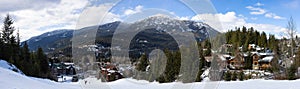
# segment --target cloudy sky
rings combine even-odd
[[[132,18],[136,18],[143,17],[142,14],[136,15],[139,13],[149,14],[168,13],[178,19],[187,20],[202,21],[217,29],[218,31],[225,32],[229,29],[233,29],[237,26],[242,26],[253,27],[257,30],[266,32],[272,34],[276,34],[277,37],[281,37],[285,30],[288,19],[292,16],[295,21],[299,31],[300,25],[300,0],[201,0],[197,2],[184,2],[190,0],[122,0],[116,4],[115,0],[0,0],[0,21],[3,22],[3,19],[8,12],[11,15],[15,21],[14,26],[19,30],[23,41],[28,39],[31,37],[39,35],[45,32],[61,29],[76,29],[87,26],[106,23],[114,21],[128,21]]]

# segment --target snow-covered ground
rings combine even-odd
[[[7,69],[12,70],[21,74],[23,74],[23,72],[17,68],[17,67],[12,64],[7,62],[8,61],[2,60],[0,58],[0,67]]]
[[[46,79],[44,79],[29,77],[20,73],[12,71],[9,66],[10,65],[5,65],[0,63],[1,64],[0,69],[0,89],[260,89],[258,88],[267,89],[299,89],[300,85],[300,80],[289,81],[287,80],[266,80],[260,79],[241,81],[228,82],[224,81],[216,82],[209,82],[208,78],[203,80],[206,82],[189,83],[185,84],[177,82],[160,84],[156,82],[149,82],[141,80],[130,79],[130,78],[125,79],[121,79],[113,82],[105,83],[102,82],[93,77],[90,77],[75,83],[73,82],[62,83],[56,82]]]

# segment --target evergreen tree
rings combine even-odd
[[[181,55],[179,50],[174,52],[168,51],[170,50],[166,50],[164,51],[167,58],[167,62],[165,70],[165,72],[157,79],[155,79],[161,83],[170,82],[171,82],[175,81],[178,77],[180,71],[181,63]]]
[[[147,59],[147,56],[144,54],[143,54],[140,59],[139,63],[137,65],[136,69],[140,71],[146,71],[146,67],[147,67],[149,63]]]
[[[12,26],[13,22],[13,21],[9,14],[7,14],[7,15],[4,19],[2,31],[2,35],[0,36],[2,36],[1,40],[3,41],[1,41],[2,47],[1,45],[1,50],[3,50],[2,55],[0,55],[0,59],[1,58],[8,61],[9,59],[11,63],[15,62],[12,60],[15,60],[14,49],[13,43],[15,42],[14,39],[13,33],[14,31],[14,27]]]
[[[232,75],[228,70],[226,73],[225,71],[224,78],[225,81],[230,81],[231,79],[231,75]]]
[[[3,25],[2,31],[0,33],[0,59],[3,59],[15,65],[16,66],[27,75],[37,77],[48,77],[49,71],[49,66],[47,56],[46,56],[41,48],[38,49],[36,53],[32,52],[33,53],[30,53],[27,42],[24,42],[24,44],[21,48],[20,45],[20,40],[19,31],[15,37],[13,34],[15,29],[13,25],[13,21],[9,14],[8,13],[4,20]]]
[[[5,44],[6,43],[11,44],[10,41],[11,43],[11,37],[13,37],[13,33],[15,29],[12,25],[13,23],[13,21],[9,14],[7,14],[7,16],[5,18],[3,23],[4,23],[3,29],[2,32],[2,38]]]
[[[203,49],[201,45],[201,43],[198,43],[199,57],[200,62],[199,66],[199,70],[197,75],[196,82],[198,82],[202,81],[202,80],[201,76],[204,71],[202,70],[204,67],[206,63],[205,58],[203,54]]]
[[[231,79],[232,81],[236,81],[238,76],[236,72],[233,72]]]
[[[42,48],[39,47],[36,54],[36,58],[39,64],[38,64],[40,67],[40,71],[43,75],[48,73],[49,67],[49,65],[47,57],[44,53],[42,49]]]
[[[300,47],[298,47],[298,52],[296,53],[295,62],[296,67],[300,67]]]
[[[267,39],[266,34],[267,33],[263,32],[262,31],[261,36],[259,40],[259,42],[258,42],[260,47],[267,47]]]
[[[246,40],[243,46],[243,50],[244,52],[248,51],[249,42],[251,38],[250,39],[250,34],[247,34],[246,39]]]
[[[269,35],[269,42],[268,40],[269,48],[272,50],[276,50],[276,45],[278,45],[276,41],[276,39],[274,35]]]
[[[239,76],[238,77],[240,81],[243,81],[245,77],[244,73],[243,72],[242,70],[240,73],[239,71]]]
[[[287,76],[288,80],[295,80],[296,79],[296,75],[295,74],[297,70],[296,66],[297,65],[293,64],[287,69]]]
[[[204,56],[211,56],[211,44],[209,39],[207,39],[206,41],[205,39],[204,45],[205,43],[204,47],[206,50],[204,52]]]

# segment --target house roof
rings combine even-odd
[[[270,56],[275,54],[272,53],[265,53],[267,52],[263,53],[255,52],[251,52],[252,56],[254,55],[263,56]]]
[[[269,56],[265,57],[259,60],[259,62],[271,62],[272,61],[274,57],[272,56]]]

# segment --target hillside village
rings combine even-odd
[[[161,83],[173,82],[187,75],[180,73],[180,68],[190,68],[187,66],[181,66],[181,53],[176,47],[172,47],[165,49],[162,48],[166,58],[165,66],[155,66],[155,63],[148,59],[149,53],[153,48],[146,47],[152,42],[145,38],[141,39],[137,38],[135,45],[141,44],[142,50],[136,51],[136,54],[128,60],[124,56],[111,56],[111,50],[124,51],[118,46],[112,47],[104,44],[98,43],[94,45],[82,45],[74,48],[83,53],[88,53],[83,55],[70,55],[71,49],[52,49],[55,50],[49,53],[44,53],[42,48],[38,48],[37,52],[32,52],[29,50],[27,42],[21,43],[18,35],[9,34],[7,40],[1,40],[1,48],[4,49],[10,50],[10,54],[3,52],[0,53],[6,53],[5,55],[1,55],[2,58],[14,64],[21,69],[24,73],[32,76],[48,78],[57,81],[62,82],[71,81],[75,82],[90,75],[95,76],[99,79],[109,82],[124,78],[130,77],[143,80],[153,81],[157,81]],[[255,28],[238,27],[225,33],[219,33],[214,37],[199,40],[196,44],[197,44],[199,52],[198,57],[189,63],[193,63],[199,61],[199,71],[193,74],[194,76],[182,81],[185,82],[200,82],[207,77],[214,81],[229,81],[233,80],[258,79],[290,80],[294,80],[300,78],[300,60],[299,39],[296,35],[295,38],[284,38],[278,39],[272,34],[267,35],[265,32],[258,32]],[[205,34],[206,28],[196,25],[194,26],[195,30],[201,30],[201,34]],[[5,22],[10,24],[5,26],[11,27],[12,21],[8,14]],[[158,76],[152,76],[153,72],[160,72],[164,74]],[[165,71],[151,71],[151,68],[165,69]],[[34,63],[33,71],[25,68],[32,67],[29,63]],[[190,50],[189,48],[181,48],[179,45],[179,49]],[[114,63],[115,59],[122,63]],[[146,79],[146,75],[150,75],[150,78]],[[9,29],[7,30],[3,30],[5,34]],[[137,50],[135,48],[127,51]],[[217,71],[217,75],[210,75],[216,73]],[[193,26],[194,22],[190,22]],[[20,50],[13,50],[15,49],[22,49]],[[23,61],[16,61],[20,59]],[[196,76],[195,80],[192,79]],[[9,38],[11,35],[13,38]],[[23,45],[20,47],[17,45]],[[22,54],[18,54],[19,51]],[[209,37],[205,35],[204,37]]]
[[[201,78],[200,80],[207,77],[211,77],[209,73],[211,69],[211,64],[212,60],[216,60],[219,65],[221,72],[221,79],[211,79],[214,80],[224,80],[228,81],[232,80],[259,79],[273,79],[277,80],[288,79],[296,79],[300,77],[298,70],[300,71],[296,65],[298,58],[298,46],[294,44],[295,48],[294,51],[294,55],[290,55],[291,42],[287,39],[275,39],[274,35],[267,36],[264,32],[260,33],[252,28],[241,27],[243,28],[236,28],[236,30],[225,33],[226,39],[228,39],[226,43],[222,44],[219,48],[219,52],[214,58],[212,52],[213,52],[212,47],[213,43],[207,40],[202,42],[199,49],[203,50],[199,57],[204,56],[204,62],[200,57],[200,61],[204,63],[200,71]],[[97,62],[95,62],[95,66],[97,66],[99,74],[95,75],[100,79],[100,78],[105,81],[114,81],[123,78],[134,76],[136,68],[140,68],[142,62],[147,62],[142,69],[147,72],[151,67],[148,61],[141,61],[141,58],[136,61],[132,61],[124,62],[123,64],[113,63],[109,62],[112,60],[123,60],[123,57],[117,57],[111,58],[110,49],[121,50],[119,47],[114,47],[104,46],[100,44],[95,45],[86,45],[77,48],[83,49],[89,52],[95,52]],[[81,77],[80,72],[78,76],[78,74],[73,73],[73,76],[77,76],[75,78]],[[59,67],[55,67],[51,70],[59,70]],[[296,38],[295,43],[299,43],[298,38]],[[66,71],[69,70],[70,66],[66,67]],[[252,35],[256,35],[258,37],[253,38]],[[241,40],[242,37],[248,40]],[[246,34],[244,35],[234,35],[236,34]],[[63,57],[63,54],[60,54],[60,57]],[[60,73],[66,75],[66,72]],[[63,60],[62,64],[66,63]],[[79,67],[77,69],[81,69]],[[240,37],[233,37],[238,36]],[[70,67],[73,68],[73,66]]]

